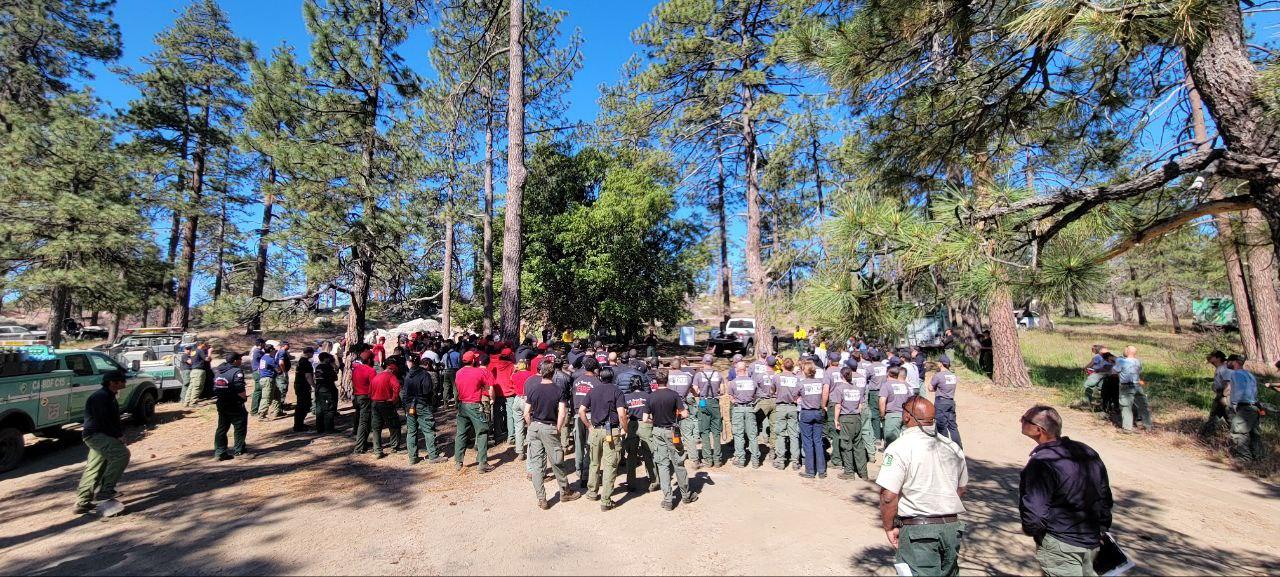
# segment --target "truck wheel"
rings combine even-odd
[[[152,421],[155,415],[157,400],[155,391],[148,390],[144,392],[137,402],[132,412],[133,422],[137,425],[146,425]]]
[[[6,472],[16,468],[21,461],[24,450],[24,435],[20,430],[10,427],[0,429],[0,472]]]

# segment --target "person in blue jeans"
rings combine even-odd
[[[829,396],[829,386],[821,378],[815,378],[816,366],[810,362],[805,362],[802,372],[806,378],[800,379],[801,396],[799,400],[799,416],[802,456],[805,468],[799,475],[804,478],[826,478],[826,461],[824,441],[824,431],[826,420],[824,412]]]

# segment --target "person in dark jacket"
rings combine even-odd
[[[248,414],[244,404],[247,398],[246,383],[241,364],[243,357],[241,353],[231,352],[224,357],[225,362],[217,368],[213,381],[213,389],[218,416],[214,442],[214,459],[220,461],[228,460],[245,452],[245,444]],[[234,445],[229,453],[227,449],[227,432],[234,427]]]
[[[434,413],[441,400],[440,388],[435,382],[428,367],[422,366],[423,361],[416,355],[410,355],[406,357],[408,368],[400,394],[406,413],[407,425],[408,458],[411,465],[417,464],[420,460],[418,450],[418,435],[422,435],[429,463],[444,463],[447,459],[441,455],[436,445],[435,422]]]
[[[117,393],[126,387],[126,377],[123,372],[115,371],[104,374],[101,388],[89,396],[85,403],[82,436],[84,442],[89,448],[88,459],[77,489],[77,501],[74,510],[77,515],[92,512],[96,506],[94,502],[114,499],[117,495],[116,486],[130,459],[130,452],[124,443]]]
[[[335,425],[338,410],[337,406],[339,394],[337,388],[338,373],[334,356],[326,352],[321,352],[318,357],[319,363],[314,367],[315,373],[316,433],[325,434],[335,432]]]
[[[314,354],[314,347],[305,347],[296,365],[294,381],[295,393],[295,410],[293,431],[298,432],[304,432],[310,430],[305,424],[305,418],[312,410],[313,391],[315,387],[315,370],[311,360]]]
[[[1112,523],[1113,499],[1105,466],[1096,452],[1088,446],[1061,436],[1062,418],[1054,408],[1037,404],[1027,411],[1021,419],[1022,434],[1036,441],[1037,445],[1021,474],[1019,506],[1023,532],[1033,537],[1037,546],[1036,558],[1045,575],[1093,575],[1093,561],[1099,548],[1103,534],[1109,530]]]

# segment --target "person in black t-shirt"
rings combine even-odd
[[[690,491],[685,465],[686,455],[679,433],[679,421],[689,415],[683,398],[677,393],[667,388],[669,373],[666,369],[657,369],[655,376],[656,390],[650,395],[648,409],[653,427],[653,448],[655,464],[658,471],[660,485],[664,495],[662,507],[669,511],[675,508],[675,497],[671,482],[672,469],[674,471],[684,504],[695,502],[698,496]]]
[[[565,426],[567,415],[567,406],[562,387],[556,384],[553,377],[558,372],[554,363],[543,363],[539,367],[537,383],[531,379],[526,387],[526,410],[523,418],[527,429],[528,453],[527,468],[540,508],[548,509],[544,487],[544,471],[549,464],[559,485],[561,503],[575,500],[582,495],[570,490],[564,466],[564,456],[560,435]]]
[[[311,361],[314,354],[314,347],[305,347],[296,367],[294,380],[295,388],[295,410],[293,431],[298,432],[304,432],[310,430],[305,424],[306,415],[311,412],[313,404],[313,391],[315,387],[315,380],[314,367]]]
[[[578,410],[579,419],[585,425],[590,456],[588,468],[587,497],[591,500],[600,500],[602,512],[610,510],[616,506],[611,497],[628,420],[622,393],[614,384],[613,369],[606,367],[600,371],[600,385],[591,386]],[[587,360],[584,365],[589,371],[594,360]],[[579,379],[580,385],[587,377]]]
[[[315,392],[316,432],[320,434],[334,433],[337,414],[338,391],[337,386],[338,374],[336,366],[336,360],[333,355],[327,352],[321,352],[318,356],[319,364],[314,366]]]
[[[242,353],[231,352],[226,355],[224,364],[220,365],[213,381],[213,388],[218,417],[214,443],[214,458],[219,461],[228,460],[245,452],[245,443],[248,413],[244,404],[247,398],[246,385],[242,367]],[[227,451],[227,432],[234,427],[234,444],[230,452]]]

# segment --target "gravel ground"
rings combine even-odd
[[[219,464],[211,460],[212,406],[185,411],[173,403],[161,405],[158,425],[128,432],[133,460],[120,486],[130,512],[112,519],[72,515],[73,493],[87,451],[76,441],[34,443],[25,465],[0,477],[0,574],[431,574],[891,574],[892,552],[879,528],[875,488],[863,481],[803,480],[791,471],[727,467],[698,471],[692,483],[701,500],[668,513],[660,508],[661,493],[614,495],[624,503],[608,514],[586,499],[538,510],[522,464],[506,444],[491,450],[494,473],[478,475],[471,452],[467,468],[456,473],[451,463],[409,466],[403,452],[382,460],[350,456],[350,437],[291,433],[291,419],[250,423],[250,457]],[[1279,573],[1280,489],[1214,462],[1172,433],[1124,437],[1091,415],[1067,410],[1067,435],[1094,446],[1107,461],[1117,501],[1115,534],[1148,574],[1272,574]],[[1020,534],[1016,507],[1018,475],[1032,444],[1019,435],[1018,416],[1031,402],[1052,400],[1053,391],[1033,389],[1026,391],[962,391],[958,404],[971,478],[962,571],[966,574],[1037,573],[1031,540]],[[441,418],[446,455],[452,451],[452,413]]]

